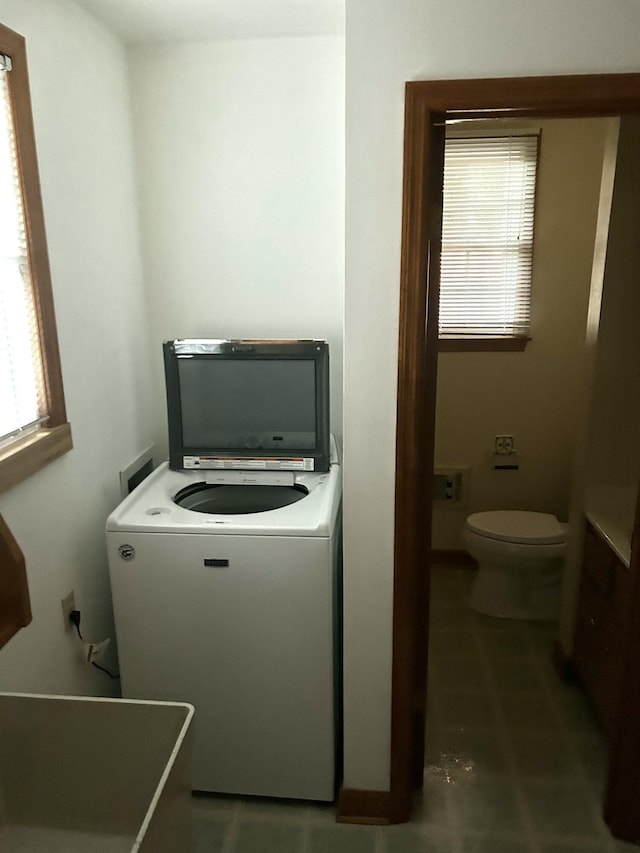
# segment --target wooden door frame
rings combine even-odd
[[[424,734],[426,691],[426,657],[432,496],[431,488],[435,426],[435,403],[437,364],[437,330],[439,263],[429,263],[429,244],[439,240],[438,182],[441,178],[441,166],[434,152],[434,131],[444,118],[549,117],[556,118],[614,116],[640,112],[640,73],[624,74],[407,82],[406,87],[397,415],[391,740],[389,821],[400,822],[410,819],[413,790],[421,784],[424,755]],[[607,818],[611,828],[618,822],[609,803]],[[640,664],[634,668],[640,679]]]

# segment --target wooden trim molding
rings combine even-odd
[[[66,423],[50,429],[41,429],[9,445],[0,452],[0,493],[8,490],[72,449],[73,445],[70,425]]]
[[[24,555],[2,516],[0,514],[0,648],[4,646],[17,632],[21,628],[29,624],[32,618]]]
[[[37,437],[19,438],[9,446],[9,450],[0,451],[0,491],[6,490],[71,448],[71,434],[67,420],[44,218],[29,83],[25,40],[21,35],[0,24],[0,51],[11,57],[12,63],[9,79],[18,164],[22,192],[31,279],[33,287],[43,365],[47,413],[43,429],[36,433]]]
[[[389,791],[381,791],[350,789],[342,788],[339,795],[337,810],[337,822],[346,823],[381,825],[387,825],[391,823],[391,796]]]
[[[518,117],[565,117],[609,116],[637,112],[638,92],[640,85],[640,73],[623,74],[597,74],[511,78],[480,78],[409,82],[406,87],[421,104],[431,111],[445,114],[447,119],[493,118]]]
[[[422,615],[428,610],[428,556],[431,534],[431,497],[433,462],[433,441],[430,437],[435,417],[440,227],[428,214],[432,196],[437,197],[436,207],[441,204],[444,151],[444,123],[434,121],[427,104],[411,89],[406,90],[402,247],[400,306],[396,458],[393,631],[391,754],[392,822],[407,821],[411,813],[413,788],[421,784],[426,706],[421,698],[426,692],[428,624]]]
[[[25,213],[25,225],[28,243],[30,269],[36,301],[40,339],[42,348],[49,419],[46,425],[51,427],[60,426],[66,422],[66,415],[47,244],[30,93],[25,40],[22,36],[0,24],[0,50],[11,57],[10,86],[16,144]]]
[[[435,428],[435,389],[439,343],[437,329],[439,273],[439,236],[441,228],[442,205],[438,187],[441,182],[445,119],[463,118],[612,116],[640,112],[640,73],[627,74],[423,81],[407,83],[405,93],[405,125],[398,368],[394,577],[390,805],[391,821],[409,820],[413,789],[421,784],[424,755],[424,715],[426,699],[431,506],[430,488]]]
[[[476,338],[470,337],[466,338],[458,337],[440,337],[438,344],[439,352],[521,352],[525,350],[531,338],[527,337],[514,337]]]
[[[640,728],[638,721],[640,714],[640,666],[638,652],[640,641],[640,491],[637,498],[632,536],[630,566],[631,589],[629,599],[630,624],[627,628],[623,682],[618,708],[616,725],[611,740],[609,766],[604,805],[604,818],[614,836],[636,844],[640,843],[640,816],[637,803],[637,794],[640,789]]]

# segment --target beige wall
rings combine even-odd
[[[433,548],[462,548],[461,533],[465,518],[470,512],[500,508],[548,511],[567,519],[578,411],[585,382],[585,333],[606,124],[606,119],[549,120],[537,124],[542,130],[537,190],[532,291],[532,338],[525,352],[443,353],[439,356],[435,466],[469,466],[468,504],[460,509],[434,506]],[[493,440],[496,434],[513,434],[520,467],[517,471],[496,471],[492,465]]]
[[[559,639],[567,655],[572,653],[577,597],[581,571],[585,512],[606,535],[623,560],[629,557],[640,466],[640,340],[637,329],[640,316],[640,240],[640,121],[636,116],[621,119],[619,129],[612,126],[605,178],[603,182],[601,221],[598,227],[598,261],[594,266],[590,320],[591,358],[590,405],[575,470]]]
[[[595,373],[593,409],[591,415],[587,467],[588,485],[592,487],[629,485],[636,488],[640,469],[640,336],[638,332],[640,317],[640,153],[640,118],[630,117],[621,121],[617,164],[606,261]]]

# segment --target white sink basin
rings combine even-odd
[[[0,693],[0,850],[7,853],[59,853],[185,853],[191,849],[190,820],[190,778],[192,705],[177,703]]]

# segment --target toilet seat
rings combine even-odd
[[[467,528],[477,535],[503,542],[537,545],[559,544],[566,541],[566,525],[558,521],[555,515],[546,513],[527,511],[506,510],[474,513],[467,518]]]

